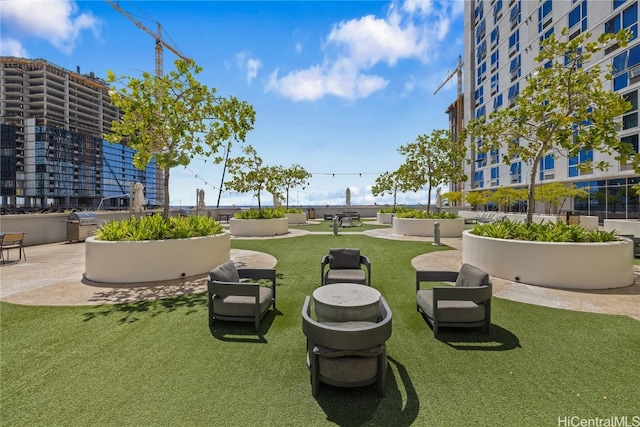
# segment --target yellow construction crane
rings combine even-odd
[[[460,144],[465,143],[460,139],[463,131],[463,103],[462,82],[463,62],[460,55],[458,57],[458,65],[446,78],[434,92],[434,95],[438,93],[441,88],[452,79],[454,75],[457,75],[457,97],[454,106],[456,110],[456,117],[454,141]],[[462,183],[458,181],[456,191],[462,191]]]
[[[162,29],[161,24],[157,21],[157,33],[155,33],[141,23],[132,15],[128,12],[124,10],[119,6],[119,2],[115,2],[111,0],[106,0],[112,7],[133,22],[136,26],[144,31],[154,38],[156,43],[155,48],[155,66],[156,76],[162,77],[163,73],[163,47],[165,47],[182,59],[188,62],[192,62],[192,60],[181,53],[162,39]]]

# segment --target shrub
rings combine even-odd
[[[246,210],[237,212],[234,214],[234,218],[239,219],[264,219],[285,218],[285,209],[280,208],[276,209],[270,208],[262,208],[261,210],[253,209]]]
[[[589,230],[577,224],[573,224],[569,225],[563,222],[553,222],[531,223],[529,224],[507,220],[504,220],[495,222],[477,225],[472,229],[471,233],[475,235],[503,239],[548,242],[602,242],[617,241],[616,232],[608,232],[601,230]]]
[[[457,215],[447,212],[442,211],[438,212],[430,212],[421,210],[413,209],[404,209],[404,210],[397,212],[395,216],[399,218],[405,218],[428,219],[454,219],[459,218]]]
[[[120,221],[109,221],[102,225],[96,232],[96,239],[107,241],[133,241],[174,239],[206,236],[220,234],[223,230],[218,222],[210,218],[198,216],[180,217],[170,217],[166,222],[161,215],[153,215],[140,218],[142,219],[133,218]]]
[[[395,208],[391,207],[387,208],[382,208],[378,211],[381,213],[397,213],[411,211],[415,210],[402,206],[396,206]]]

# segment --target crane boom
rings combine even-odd
[[[156,60],[156,75],[160,78],[163,74],[163,47],[165,47],[182,59],[188,62],[192,62],[192,60],[181,53],[176,49],[162,39],[161,23],[157,23],[157,33],[155,33],[136,19],[133,15],[121,8],[118,3],[117,3],[112,0],[106,0],[112,7],[131,21],[139,28],[147,33],[155,39],[156,44],[155,48]]]

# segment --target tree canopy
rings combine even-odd
[[[143,170],[153,157],[164,174],[164,196],[163,217],[168,218],[170,205],[169,188],[170,168],[177,166],[187,166],[194,156],[214,157],[221,144],[232,139],[244,141],[247,133],[254,128],[255,113],[251,105],[232,96],[226,97],[218,96],[215,88],[210,88],[195,79],[202,70],[196,63],[176,60],[175,69],[161,77],[145,72],[141,78],[126,76],[116,77],[112,71],[108,71],[108,82],[118,84],[110,88],[111,103],[122,111],[120,119],[112,123],[111,133],[105,134],[105,139],[112,143],[124,142],[135,151],[133,164]]]
[[[290,190],[297,187],[301,187],[304,190],[308,184],[308,180],[312,175],[301,166],[297,164],[295,164],[287,168],[283,166],[274,166],[272,170],[273,175],[274,189],[278,198],[285,200],[287,209],[289,208]]]

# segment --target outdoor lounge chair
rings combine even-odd
[[[380,298],[380,314],[378,322],[355,321],[341,322],[318,322],[311,317],[311,297],[306,296],[302,310],[303,324],[303,331],[307,339],[307,364],[311,374],[312,396],[317,397],[321,383],[344,387],[359,387],[376,383],[378,397],[383,398],[385,394],[385,373],[387,368],[386,347],[385,343],[392,334],[392,313],[384,298]]]
[[[26,262],[26,254],[24,250],[24,232],[6,232],[4,233],[0,233],[0,259],[3,264],[5,261],[4,252],[7,251],[7,256],[6,260],[10,259],[9,258],[9,251],[13,249],[17,249],[19,253],[19,260],[21,260],[23,256]]]
[[[208,282],[209,327],[212,327],[214,319],[232,321],[254,322],[255,330],[258,331],[260,322],[272,304],[276,309],[276,269],[258,269],[236,268],[232,261],[228,261],[211,270]],[[266,280],[271,281],[271,286],[264,286],[259,283],[253,283],[246,281],[240,281],[243,279],[258,280]]]
[[[321,284],[324,285],[334,283],[357,283],[371,286],[371,264],[369,258],[360,254],[360,250],[353,248],[331,248],[329,254],[322,257],[321,266]],[[366,268],[366,273],[361,267],[363,264]],[[326,269],[327,265],[330,268]]]
[[[432,327],[434,335],[437,339],[440,327],[483,327],[486,333],[490,333],[491,323],[491,308],[492,284],[487,273],[469,264],[463,264],[460,272],[444,271],[416,271],[416,277],[417,309]],[[455,282],[455,286],[436,286],[431,289],[421,289],[421,282]]]

